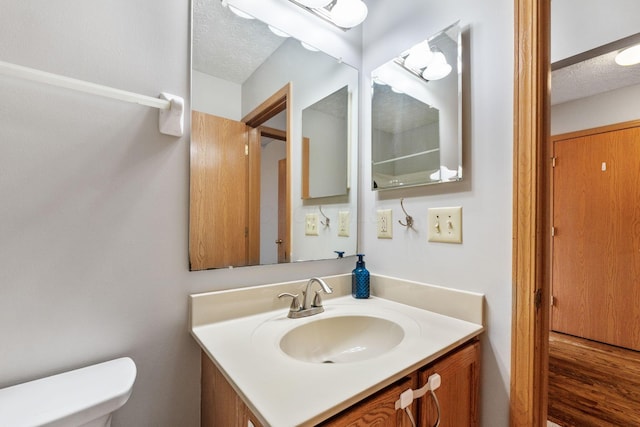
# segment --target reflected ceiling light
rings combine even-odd
[[[634,65],[640,63],[640,44],[623,50],[617,54],[615,58],[615,62],[619,65],[624,66]]]
[[[452,70],[452,66],[448,64],[444,55],[442,52],[435,52],[431,64],[426,68],[421,76],[427,80],[438,80],[443,78],[447,76]]]
[[[297,2],[309,8],[323,8],[330,4],[333,0],[297,0]]]
[[[234,6],[227,4],[227,7],[236,15],[242,18],[247,19],[253,19],[255,18],[251,15],[239,9]],[[223,5],[225,4],[223,1]]]
[[[318,50],[318,49],[302,41],[301,40],[301,45],[306,49],[313,52],[317,52]]]
[[[431,63],[434,58],[434,54],[431,50],[427,40],[425,40],[410,49],[408,56],[404,60],[404,65],[409,68],[416,70],[422,69],[426,67]]]
[[[360,0],[288,0],[292,3],[344,30],[354,27],[362,23],[365,19],[368,13],[368,9],[364,1]]]
[[[280,37],[286,38],[290,37],[290,35],[283,31],[277,28],[276,28],[271,25],[267,25],[270,30],[276,35]]]
[[[366,4],[361,0],[336,0],[336,2],[331,10],[331,17],[334,23],[339,26],[345,28],[350,28],[358,25],[363,22],[366,18],[368,11]]]

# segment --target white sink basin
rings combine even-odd
[[[316,320],[296,327],[285,334],[280,341],[280,347],[284,353],[300,361],[315,363],[346,363],[367,360],[383,354],[397,346],[404,339],[404,331],[402,327],[392,321],[377,317],[362,315],[346,315]]]

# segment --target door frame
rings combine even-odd
[[[267,121],[283,111],[286,111],[286,130],[284,137],[286,148],[286,156],[289,160],[292,156],[291,135],[292,111],[291,105],[292,99],[292,84],[289,82],[254,109],[243,117],[241,121],[253,128],[257,128],[260,135],[267,136],[283,140],[282,133],[262,125]],[[286,228],[284,243],[284,248],[287,254],[291,254],[291,184],[290,180],[291,174],[291,161],[287,161],[286,206],[286,214],[285,216]],[[259,185],[250,196],[251,204],[259,206]],[[253,234],[259,236],[259,218],[258,224],[254,224]]]
[[[547,417],[549,305],[551,237],[548,182],[551,163],[548,144],[550,133],[549,81],[550,65],[550,0],[515,0],[514,53],[514,135],[512,291],[512,328],[510,392],[510,426],[545,426]]]

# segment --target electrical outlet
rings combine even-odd
[[[305,235],[310,236],[319,236],[318,227],[318,215],[314,213],[310,213],[305,215]]]
[[[433,242],[458,243],[462,243],[462,207],[449,207],[445,208],[432,208],[428,209],[428,241]]]
[[[377,210],[377,237],[382,238],[391,239],[393,226],[392,221],[392,212],[391,208],[386,210]]]
[[[350,216],[349,211],[340,211],[338,217],[338,236],[345,237],[349,237],[350,225]]]

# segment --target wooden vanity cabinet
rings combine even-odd
[[[479,427],[479,342],[475,340],[453,351],[418,371],[419,383],[420,388],[426,384],[430,375],[437,373],[441,376],[441,386],[435,391],[441,411],[440,427]],[[437,408],[429,391],[424,397],[418,400],[419,426],[432,427],[437,419]]]
[[[441,385],[436,391],[441,410],[440,427],[470,427],[479,426],[479,341],[474,339],[443,356],[319,424],[323,427],[412,427],[411,421],[404,410],[395,410],[395,403],[401,393],[410,388],[415,390],[425,385],[430,375],[437,372],[441,377]],[[215,427],[246,427],[250,420],[255,427],[262,427],[246,405],[204,352],[202,358],[201,425]],[[422,427],[432,427],[437,419],[437,410],[431,394],[427,394],[421,398],[414,401],[410,406],[416,425]]]
[[[357,403],[347,409],[318,425],[322,427],[358,427],[365,426],[388,427],[412,427],[408,416],[404,411],[395,409],[395,403],[398,399],[401,393],[410,388],[415,389],[417,385],[418,374],[415,372]],[[416,418],[415,408],[411,408],[415,420]]]

